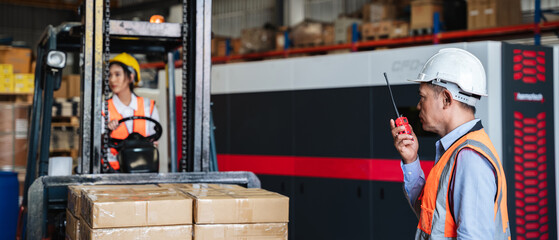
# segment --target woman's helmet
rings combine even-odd
[[[115,62],[119,62],[127,66],[129,71],[134,73],[136,77],[136,79],[134,79],[134,85],[137,86],[141,80],[140,73],[140,67],[138,62],[134,57],[127,53],[123,52],[124,53],[119,54],[109,61],[110,63]]]

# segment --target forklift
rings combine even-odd
[[[18,239],[65,239],[65,214],[68,186],[75,185],[104,185],[182,183],[213,183],[236,184],[252,188],[260,188],[260,181],[253,172],[218,172],[210,159],[212,144],[210,140],[211,130],[210,96],[211,0],[182,0],[183,23],[157,23],[110,19],[110,0],[85,0],[79,10],[82,22],[65,23],[57,27],[48,26],[42,35],[37,47],[37,59],[35,73],[35,89],[30,121],[28,157],[23,199],[18,222]],[[152,142],[160,136],[136,137],[118,141],[110,140],[107,134],[102,134],[102,123],[109,121],[99,113],[108,111],[104,107],[110,93],[108,85],[108,63],[110,54],[119,52],[160,54],[166,59],[169,123],[169,132],[170,156],[159,156],[171,162],[170,172],[159,172],[155,166],[159,157],[150,160],[151,165],[141,169],[128,167],[119,173],[107,173],[106,153],[110,147],[121,147],[121,153],[129,152],[119,157],[124,164],[136,161],[138,152],[153,156]],[[62,71],[66,64],[66,53],[79,53],[81,81],[79,113],[80,147],[76,174],[67,176],[48,176],[53,96],[53,92],[60,87]],[[176,118],[175,104],[174,73],[176,63],[180,63],[182,70],[182,96],[180,118]],[[177,49],[182,49],[182,59],[176,62],[174,56]],[[180,119],[180,135],[174,130],[178,127],[175,119]],[[155,131],[160,135],[161,129],[160,125]],[[180,149],[176,147],[181,136]]]

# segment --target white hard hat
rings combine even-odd
[[[453,98],[457,100],[473,106],[481,96],[487,96],[487,88],[485,71],[482,64],[479,59],[469,52],[458,48],[446,48],[440,50],[427,61],[419,74],[417,79],[410,81],[421,82],[427,82],[444,87],[453,93]]]

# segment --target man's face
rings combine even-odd
[[[443,106],[441,98],[433,89],[433,88],[428,85],[431,83],[421,83],[419,89],[419,93],[420,99],[417,105],[419,112],[419,118],[421,122],[423,130],[436,133],[439,133],[438,129],[442,126],[438,123],[440,123],[442,118],[442,110]]]

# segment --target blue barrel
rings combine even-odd
[[[15,239],[16,233],[18,213],[18,198],[19,188],[17,176],[17,173],[13,172],[0,172],[0,213],[2,213],[0,219],[0,239]]]

